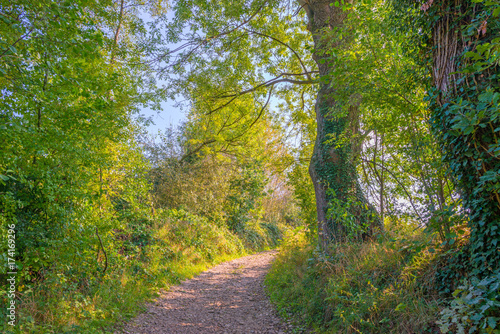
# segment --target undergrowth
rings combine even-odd
[[[104,274],[102,268],[104,262],[102,251],[98,252],[94,249],[87,250],[99,258],[93,271],[88,269],[89,263],[82,263],[78,266],[61,266],[57,264],[43,270],[36,281],[20,282],[17,294],[17,316],[18,322],[14,328],[5,322],[0,323],[0,332],[8,333],[99,333],[117,329],[126,321],[141,311],[145,301],[153,299],[159,289],[168,287],[197,275],[212,265],[235,258],[250,252],[276,246],[281,232],[280,228],[253,223],[248,227],[253,232],[237,234],[231,231],[224,225],[211,222],[206,218],[194,215],[182,210],[158,210],[151,221],[142,221],[140,225],[132,228],[116,229],[111,234],[113,242],[112,247],[107,249],[108,267]],[[7,298],[5,292],[0,298],[2,317],[6,320]]]
[[[399,224],[396,226],[386,226],[388,231],[397,231],[398,235],[390,232],[376,240],[365,242],[348,242],[332,246],[330,256],[325,256],[316,249],[317,241],[309,239],[303,231],[297,230],[287,236],[281,246],[281,251],[266,279],[266,285],[272,302],[276,304],[282,316],[289,317],[293,316],[301,325],[322,333],[438,333],[436,322],[439,316],[440,297],[434,286],[434,273],[440,265],[439,252],[430,248],[419,249],[429,243],[428,236],[411,225]]]

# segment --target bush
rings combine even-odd
[[[500,333],[500,329],[498,322],[500,319],[500,302],[499,298],[500,276],[500,272],[495,275],[481,280],[474,278],[465,281],[453,294],[454,298],[451,302],[449,307],[445,308],[441,313],[441,319],[437,322],[442,333],[456,333],[460,334],[467,333]]]

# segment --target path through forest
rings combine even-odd
[[[167,292],[162,292],[156,301],[147,306],[147,311],[136,318],[118,333],[149,333],[153,334],[166,333],[170,334],[239,333],[249,333],[276,334],[287,333],[290,329],[290,325],[283,323],[277,315],[264,292],[263,280],[277,251],[269,251],[247,256],[228,262],[223,263],[182,284],[173,287]]]

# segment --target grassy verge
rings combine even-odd
[[[14,328],[6,323],[0,323],[0,332],[7,333],[95,333],[109,332],[141,311],[145,302],[154,298],[159,290],[193,277],[213,265],[236,258],[251,252],[277,246],[280,230],[250,226],[252,233],[235,234],[222,225],[218,225],[204,218],[181,211],[170,210],[157,214],[155,220],[138,228],[130,228],[125,231],[115,230],[112,237],[114,243],[107,250],[106,259],[108,266],[104,273],[104,253],[95,249],[89,250],[89,255],[85,257],[88,261],[69,267],[55,265],[45,270],[35,283],[24,286],[21,281],[17,298],[17,323]],[[5,311],[7,298],[4,294],[0,299],[0,305]]]
[[[331,257],[326,258],[316,251],[315,240],[308,240],[303,232],[297,231],[287,236],[281,247],[281,251],[266,279],[266,284],[272,302],[276,304],[281,314],[286,317],[292,316],[304,326],[321,333],[433,333],[437,331],[436,321],[440,311],[438,294],[433,288],[433,274],[437,261],[437,253],[425,249],[416,251],[410,245],[425,244],[425,235],[417,233],[409,226],[398,226],[399,235],[388,236],[376,241],[360,243],[345,243],[334,246]]]

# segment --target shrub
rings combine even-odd
[[[500,319],[500,302],[499,298],[500,276],[500,272],[495,275],[481,280],[474,278],[465,281],[453,294],[454,298],[451,302],[449,307],[445,308],[441,313],[441,319],[437,322],[442,333],[456,333],[460,334],[467,333],[500,333],[500,329],[498,322]]]

